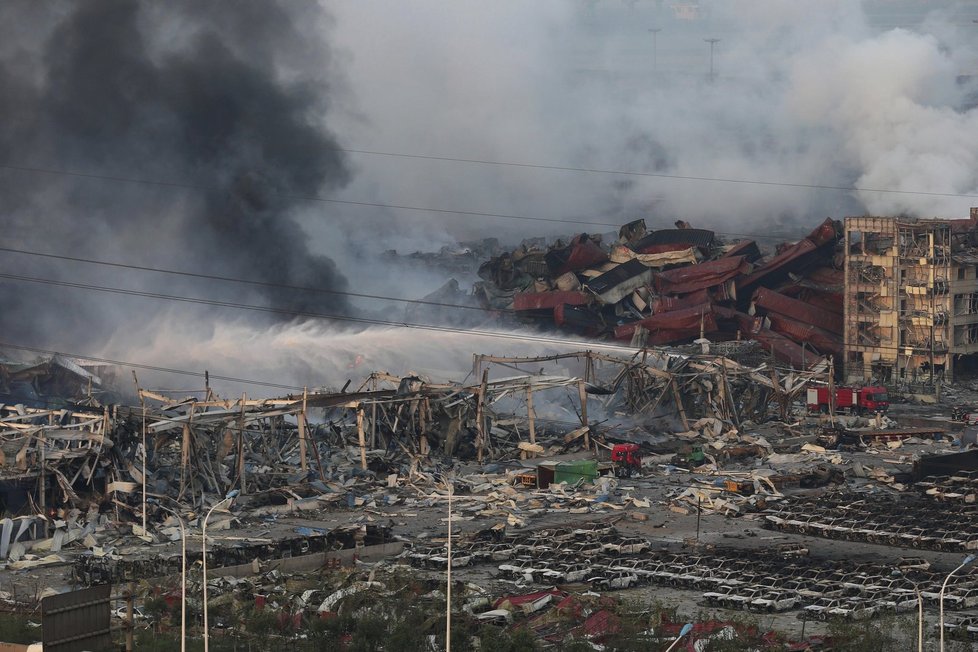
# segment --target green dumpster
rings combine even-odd
[[[580,460],[563,462],[556,465],[554,476],[554,483],[560,483],[565,482],[569,484],[575,484],[580,480],[591,481],[598,477],[598,472],[597,468],[598,464],[596,460]]]

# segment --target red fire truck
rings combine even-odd
[[[839,412],[861,414],[873,414],[877,412],[885,412],[889,405],[887,388],[879,386],[868,386],[870,387],[852,388],[843,387],[835,389],[835,410]],[[827,386],[807,389],[807,406],[810,413],[829,413],[830,392]]]

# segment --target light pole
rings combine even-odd
[[[181,583],[181,652],[186,652],[186,583],[187,571],[186,566],[187,562],[186,549],[186,531],[183,518],[174,510],[163,505],[156,499],[150,498],[149,501],[154,503],[160,508],[176,517],[180,526],[182,548],[181,552],[182,560]]]
[[[209,652],[208,608],[207,595],[208,591],[207,582],[207,564],[206,541],[206,531],[207,521],[213,512],[219,509],[226,510],[230,505],[234,498],[239,495],[239,490],[236,489],[229,492],[223,500],[212,506],[205,516],[202,522],[202,572],[203,594],[203,626],[204,652]]]
[[[663,30],[660,28],[651,28],[647,31],[652,34],[653,38],[653,67],[654,71],[657,71],[657,34]]]
[[[451,578],[452,556],[452,504],[453,484],[450,479],[446,478],[446,483],[448,486],[448,527],[447,550],[447,576],[446,599],[446,652],[451,652],[451,589],[452,583]]]
[[[709,80],[712,82],[715,78],[715,74],[714,53],[716,44],[720,42],[721,39],[717,38],[708,38],[703,41],[710,43],[710,73]]]
[[[905,578],[913,584],[918,604],[918,652],[923,652],[923,629],[924,625],[923,610],[923,598],[921,594],[918,582],[911,579],[903,572],[900,570],[895,570],[891,575]]]
[[[677,645],[681,639],[687,635],[693,628],[693,624],[688,623],[684,625],[676,639],[673,642],[666,650],[666,652],[670,652]]]
[[[968,555],[959,566],[950,572],[943,582],[939,597],[939,605],[940,651],[943,652],[945,648],[944,643],[944,596],[946,587],[951,577],[957,572],[976,559],[976,555]]]

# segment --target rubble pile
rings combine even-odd
[[[118,397],[103,388],[114,379],[113,367],[82,365],[76,361],[61,355],[46,356],[26,361],[16,361],[0,353],[0,402],[9,404],[24,403],[37,407],[46,407],[50,408],[116,402]]]
[[[585,351],[531,359],[475,355],[474,384],[434,383],[423,377],[373,373],[355,391],[319,392],[264,399],[222,399],[206,387],[203,396],[171,396],[137,386],[140,406],[101,406],[91,392],[69,408],[52,409],[0,404],[0,493],[8,514],[0,524],[0,559],[22,568],[65,562],[60,552],[68,546],[89,551],[97,567],[114,559],[108,540],[131,534],[145,541],[171,540],[180,535],[166,505],[178,505],[193,512],[189,524],[231,491],[255,518],[348,509],[356,510],[366,521],[395,518],[399,510],[444,501],[443,475],[462,461],[498,465],[458,478],[460,512],[470,518],[498,518],[511,525],[523,525],[535,515],[564,511],[574,514],[617,510],[649,502],[620,495],[588,474],[586,485],[567,490],[558,482],[550,490],[531,493],[515,488],[530,469],[543,468],[563,473],[559,456],[578,453],[601,464],[600,474],[613,472],[609,452],[614,442],[631,441],[647,446],[668,439],[665,432],[680,431],[679,441],[707,441],[719,459],[769,452],[763,440],[737,431],[776,417],[781,418],[807,384],[825,374],[825,363],[813,371],[784,373],[763,354],[757,363],[754,346],[744,342],[728,348],[731,356],[648,349],[628,358]],[[582,376],[543,374],[540,363],[578,364]],[[148,496],[149,523],[164,525],[147,533],[139,523]],[[520,375],[489,377],[500,369]]]
[[[796,497],[784,500],[764,514],[766,527],[783,531],[847,541],[862,541],[891,546],[948,551],[971,552],[978,549],[978,527],[975,520],[975,486],[969,480],[957,485],[948,481],[917,483],[918,493],[894,495],[890,494],[868,494],[843,491],[822,494],[818,498]]]
[[[637,346],[681,344],[705,337],[713,341],[754,339],[778,359],[802,370],[826,355],[839,355],[842,351],[844,278],[838,248],[841,224],[829,219],[797,243],[782,245],[766,258],[752,239],[725,245],[713,232],[678,223],[679,228],[648,231],[643,219],[622,226],[617,242],[606,246],[601,235],[580,234],[547,248],[524,245],[483,262],[473,293],[487,310],[512,310],[521,321],[556,327],[592,338],[613,339]]]

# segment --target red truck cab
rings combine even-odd
[[[611,459],[614,464],[615,472],[619,477],[631,475],[633,471],[639,471],[641,468],[641,457],[639,445],[635,444],[616,444],[613,446]]]

